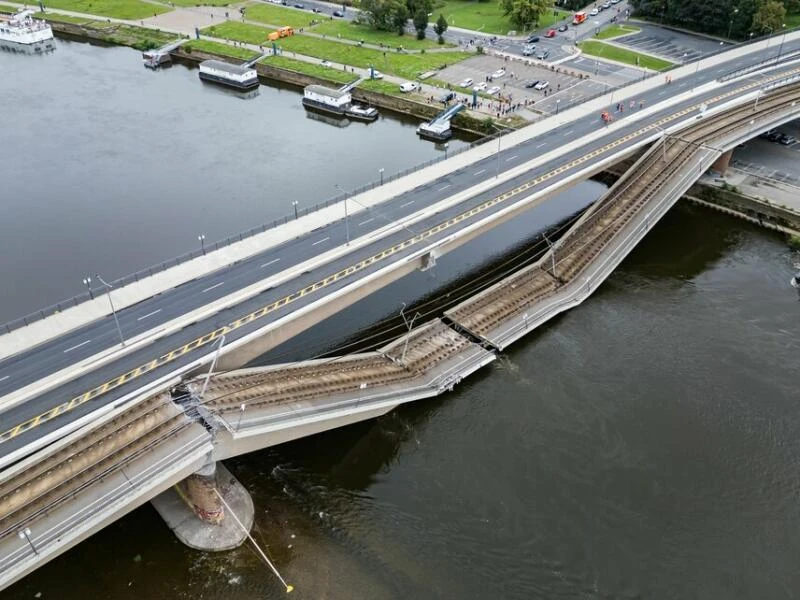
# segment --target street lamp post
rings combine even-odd
[[[115,323],[120,339],[122,346],[125,346],[125,341],[121,329],[110,292],[113,286],[105,281],[100,275],[96,273],[95,277],[107,288],[107,293],[108,297]]]
[[[556,116],[559,112],[559,107],[560,99],[556,99]]]
[[[738,8],[734,8],[729,24],[729,28],[727,36],[728,39],[730,39],[731,35],[733,22],[735,18],[736,14],[738,14],[739,9]]]
[[[383,185],[384,183],[384,168],[380,168],[378,171],[380,176],[380,185]]]
[[[779,59],[782,53],[782,48],[784,44],[786,35],[785,27],[786,29],[786,24],[782,24],[783,33],[782,35],[781,42],[779,47],[779,51],[777,56]]]
[[[497,140],[498,140],[497,152],[496,173],[496,178],[499,178],[500,166],[500,148],[501,136],[501,132],[498,131],[498,136]]]
[[[298,218],[298,201],[293,199],[292,204],[294,210],[294,214],[296,221]]]
[[[444,144],[445,159],[447,159],[448,155],[449,142]]]
[[[39,554],[36,548],[32,542],[30,538],[31,532],[30,528],[26,527],[18,532],[18,536],[19,538],[27,541],[36,555]]]
[[[204,256],[206,254],[204,246],[204,242],[206,238],[205,234],[200,234],[197,239],[201,244],[201,250]]]
[[[93,292],[91,287],[91,283],[92,281],[91,277],[87,276],[88,277],[83,278],[83,282],[87,287],[90,295],[90,299],[94,299]]]
[[[334,184],[334,187],[342,193],[344,197],[345,226],[346,228],[346,245],[350,246],[349,245],[350,241],[349,230],[349,223],[347,203],[347,194],[338,184]]]

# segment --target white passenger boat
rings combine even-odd
[[[35,53],[41,53],[55,48],[54,36],[50,25],[45,21],[33,18],[34,11],[29,9],[20,9],[17,13],[10,15],[0,15],[0,48],[12,51]]]

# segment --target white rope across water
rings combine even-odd
[[[295,589],[284,580],[276,568],[259,546],[248,530],[237,517],[234,512],[216,488],[214,488],[214,491],[236,522],[241,528],[252,543],[260,555],[284,586],[288,594]]]

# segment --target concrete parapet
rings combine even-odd
[[[241,483],[220,463],[209,461],[198,471],[153,499],[152,504],[181,542],[193,549],[208,551],[226,551],[243,544],[254,522],[254,506],[250,495]],[[226,515],[222,499],[236,516]],[[236,518],[245,526],[245,530],[238,524]]]

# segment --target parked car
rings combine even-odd
[[[474,86],[473,90],[478,92],[486,90],[488,84],[484,82],[480,82]]]
[[[501,78],[501,77],[505,76],[506,72],[505,68],[501,68],[491,73],[490,77],[493,79]]]
[[[419,84],[415,82],[405,82],[400,85],[400,91],[406,93],[415,91],[419,89]]]
[[[593,17],[593,16],[597,16],[599,14],[599,10],[596,8],[595,8],[590,11],[589,15]]]
[[[768,134],[767,139],[772,142],[777,142],[782,138],[784,134],[779,131],[775,130],[773,130]]]
[[[548,58],[550,53],[549,49],[544,49],[542,50],[536,54],[536,58],[539,60],[544,60]]]
[[[611,6],[610,0],[602,4],[602,8],[605,9],[609,9]]]
[[[568,31],[568,26],[567,24],[563,24],[558,27],[558,31],[560,32],[564,32]]]
[[[340,17],[344,17],[344,13],[340,10],[335,10],[334,12],[333,10],[332,16],[342,18]]]
[[[486,93],[490,95],[494,95],[499,94],[499,93],[502,89],[498,86],[492,86],[486,90]]]
[[[535,84],[534,88],[541,91],[544,90],[549,87],[549,82],[545,80],[540,80]]]
[[[523,56],[532,56],[534,53],[536,48],[535,44],[527,44],[523,49],[523,53],[522,51]]]
[[[794,136],[783,134],[779,140],[778,140],[780,144],[787,146],[794,144],[797,140]]]
[[[303,9],[305,8],[304,4],[300,3],[295,3],[293,6],[298,9]]]
[[[383,79],[384,76],[383,73],[373,68],[372,73],[372,78],[375,79]]]
[[[324,67],[329,68],[331,67],[331,65],[330,61],[326,60],[322,60],[320,64],[320,65]]]
[[[455,92],[448,92],[444,94],[439,98],[440,102],[445,104],[448,103],[456,98],[456,96]]]
[[[539,84],[539,80],[530,80],[526,82],[525,81],[524,87],[527,88],[534,88]]]
[[[545,37],[549,38],[553,38],[556,37],[556,30],[554,29],[550,29],[545,33]]]
[[[459,87],[466,88],[470,87],[473,83],[473,79],[471,78],[467,78],[463,80],[458,84]]]
[[[535,43],[540,41],[540,37],[538,35],[532,34],[534,35],[530,35],[526,40],[526,43],[531,44],[531,43]]]

